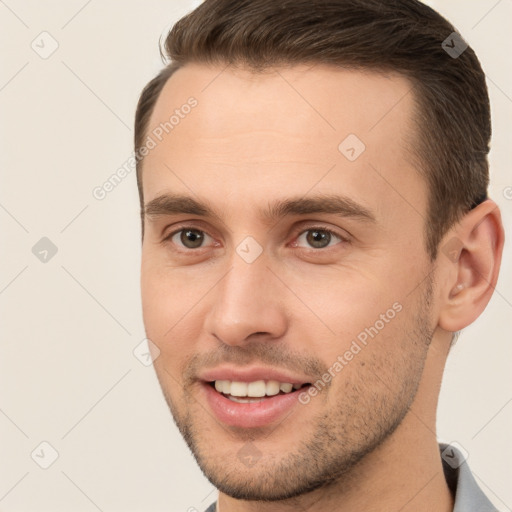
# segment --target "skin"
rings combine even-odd
[[[142,255],[141,288],[145,331],[160,352],[153,365],[175,420],[205,474],[218,489],[221,512],[250,511],[334,510],[339,511],[451,511],[454,501],[445,482],[435,432],[435,417],[441,378],[453,333],[470,324],[485,308],[497,279],[503,243],[503,230],[497,205],[489,199],[464,216],[444,237],[441,248],[452,238],[458,239],[457,254],[449,258],[443,251],[431,262],[424,245],[428,189],[412,159],[414,100],[409,82],[402,76],[315,66],[281,67],[256,75],[242,68],[188,64],[170,77],[158,100],[148,126],[155,128],[193,95],[199,103],[144,159],[143,187],[146,204],[165,193],[183,194],[210,205],[219,218],[184,213],[146,216]],[[397,302],[402,310],[306,405],[297,404],[286,418],[262,428],[227,427],[212,414],[197,378],[201,371],[228,361],[238,367],[254,363],[289,371],[311,382],[328,369],[364,329],[372,325]],[[372,212],[374,221],[325,213],[293,215],[270,222],[257,213],[276,200],[340,193]],[[367,148],[354,162],[349,161],[337,148],[348,134],[356,134]],[[167,236],[187,226],[205,233],[202,247],[187,249],[179,233],[164,241]],[[254,238],[263,250],[260,256],[249,264],[235,250],[248,235]],[[326,247],[312,246],[312,227],[336,231]],[[258,454],[257,462],[249,467],[238,454],[244,447]]]

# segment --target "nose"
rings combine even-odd
[[[285,287],[267,266],[267,262],[263,255],[253,262],[248,263],[235,254],[230,269],[224,277],[215,288],[210,299],[213,305],[209,311],[205,321],[205,328],[209,334],[226,344],[242,346],[256,339],[277,339],[283,336],[287,328],[287,319],[283,300]]]

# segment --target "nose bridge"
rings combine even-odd
[[[253,262],[248,263],[237,255],[234,255],[231,261],[231,269],[223,286],[223,291],[228,303],[240,307],[250,306],[251,308],[264,306],[265,301],[261,299],[268,298],[269,290],[272,286],[270,281],[272,274],[268,269],[268,261],[262,256]]]
[[[252,261],[245,258],[234,251],[230,263],[229,271],[216,287],[213,297],[214,304],[209,313],[205,326],[208,332],[228,344],[243,344],[250,335],[256,333],[265,333],[270,337],[277,337],[282,335],[286,327],[285,315],[283,309],[279,303],[275,279],[271,271],[267,268],[268,262],[266,257],[262,254]],[[241,243],[241,249],[247,248]]]

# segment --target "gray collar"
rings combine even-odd
[[[473,476],[462,452],[456,446],[440,443],[440,449],[444,472],[446,480],[455,500],[453,512],[499,512],[492,504],[484,494],[478,485]]]

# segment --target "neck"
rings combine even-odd
[[[447,344],[432,343],[427,359],[422,380],[415,399],[403,421],[389,438],[363,459],[343,478],[331,485],[292,499],[275,502],[240,501],[219,492],[219,512],[290,512],[300,509],[316,512],[328,510],[335,512],[378,512],[385,510],[400,512],[453,512],[453,498],[445,480],[435,429],[437,400],[444,364],[447,354]]]

